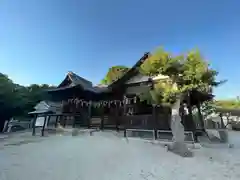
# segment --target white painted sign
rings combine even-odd
[[[44,123],[44,121],[45,117],[37,117],[36,121],[35,126],[39,127],[43,127]]]

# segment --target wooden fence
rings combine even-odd
[[[47,117],[45,117],[44,124],[48,124],[49,120],[46,120],[52,116],[56,116],[55,128],[58,122],[64,126],[80,127],[93,128],[105,129],[124,130],[125,134],[127,129],[146,130],[150,130],[154,131],[155,135],[154,135],[157,139],[157,131],[162,130],[168,131],[171,130],[170,125],[171,114],[169,112],[161,111],[154,111],[156,112],[151,114],[133,115],[110,115],[94,116],[90,117],[86,114],[57,114],[43,115]],[[183,123],[186,131],[193,131],[192,125],[193,121],[188,117],[183,117]],[[42,134],[45,132],[43,127]],[[35,135],[35,126],[33,132]]]
[[[151,114],[143,114],[145,115],[141,115],[121,116],[94,116],[90,118],[90,127],[98,127],[102,129],[152,129],[165,130],[169,130],[170,128],[170,120],[168,116],[160,115],[159,115],[155,117]]]

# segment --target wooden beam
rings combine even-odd
[[[101,109],[101,122],[100,129],[103,130],[104,128],[104,109],[103,108],[105,107],[100,107]]]
[[[32,128],[32,136],[35,136],[36,134],[36,124],[35,126],[38,115],[35,115],[34,118]]]
[[[69,116],[64,116],[64,122],[63,127],[65,128],[66,127],[66,123]]]
[[[45,115],[44,119],[44,123],[42,128],[41,135],[44,136],[44,132],[46,124],[47,119],[47,115]]]
[[[55,128],[56,128],[58,123],[59,115],[57,115],[56,118],[55,124]]]
[[[48,127],[50,121],[51,115],[48,115],[47,124]]]
[[[156,108],[155,104],[152,108],[152,114],[154,122],[154,138],[156,141],[157,137],[157,121],[156,112]]]
[[[91,110],[92,106],[91,105],[91,100],[88,107],[88,128],[90,128],[91,116]]]

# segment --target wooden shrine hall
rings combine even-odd
[[[168,107],[163,107],[154,108],[146,102],[140,101],[139,96],[140,94],[150,90],[153,86],[153,83],[157,81],[166,80],[168,77],[161,75],[154,77],[144,76],[139,72],[139,68],[148,57],[150,53],[145,53],[136,63],[131,69],[130,69],[119,79],[107,86],[103,85],[95,86],[89,81],[72,72],[68,72],[64,80],[60,83],[58,87],[47,92],[51,97],[53,101],[61,104],[61,112],[55,112],[38,114],[38,116],[44,116],[45,118],[42,135],[44,132],[44,128],[50,124],[48,118],[55,116],[55,127],[59,122],[62,126],[83,127],[98,127],[102,129],[109,128],[113,128],[119,130],[130,128],[140,129],[163,130],[170,130],[171,109]],[[190,99],[188,102],[192,105],[199,103],[207,98],[212,98],[207,95],[200,95],[194,92],[190,95]],[[185,117],[184,125],[186,130],[191,130],[195,128],[194,122]]]

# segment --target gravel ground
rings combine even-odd
[[[32,137],[25,135],[9,138],[4,140],[0,140],[0,180],[143,180],[186,180],[191,179],[196,180],[225,179],[240,179],[240,158],[239,154],[240,146],[230,149],[225,147],[217,148],[208,148],[194,149],[194,158],[183,158],[167,151],[161,146],[148,143],[141,141],[130,140],[128,141],[109,132],[95,132],[93,136],[83,135],[74,137],[70,136],[61,136],[57,135],[46,137]],[[234,140],[240,145],[240,140]]]

